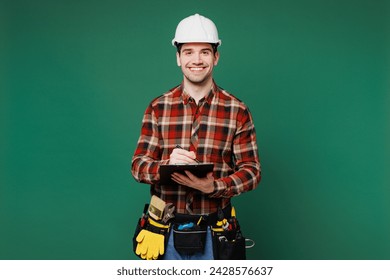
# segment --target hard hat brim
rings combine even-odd
[[[196,41],[198,40],[180,40],[180,42],[175,40],[174,38],[172,41],[172,45],[176,47],[177,44],[194,43],[202,43],[217,44],[219,47],[222,43],[222,41],[220,40],[216,41],[218,42],[212,41],[208,41],[202,40]]]

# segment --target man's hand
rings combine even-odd
[[[185,171],[186,175],[181,174],[176,172],[172,174],[172,180],[173,180],[181,185],[182,185],[196,189],[206,194],[211,193],[214,191],[214,178],[212,174],[214,174],[212,172],[208,173],[206,177],[202,178],[199,178],[195,176],[190,172],[189,171]]]
[[[169,164],[192,164],[196,163],[195,158],[196,160],[196,156],[194,152],[192,151],[190,152],[186,150],[179,148],[174,148],[170,156]]]

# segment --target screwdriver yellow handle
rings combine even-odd
[[[232,217],[236,217],[236,214],[235,209],[233,206],[231,210],[231,215]]]

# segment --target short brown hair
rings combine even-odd
[[[177,49],[177,52],[180,54],[181,49],[184,44],[185,43],[179,43],[175,42],[175,45]],[[211,47],[212,45],[212,49],[214,53],[214,54],[218,51],[217,49],[219,44],[217,43],[210,43]]]

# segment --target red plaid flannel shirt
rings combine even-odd
[[[196,104],[192,98],[184,91],[182,85],[174,88],[151,102],[145,112],[142,124],[141,134],[133,157],[131,170],[134,177],[138,182],[146,183],[151,185],[151,194],[156,195],[168,203],[173,203],[178,213],[205,214],[216,212],[219,205],[223,208],[229,204],[232,197],[256,188],[261,178],[261,172],[255,130],[251,114],[245,104],[232,95],[220,88],[214,83],[210,93]],[[194,151],[198,161],[214,163],[214,191],[209,195],[185,186],[159,185],[159,166],[169,163],[169,156],[177,144],[185,149]]]

